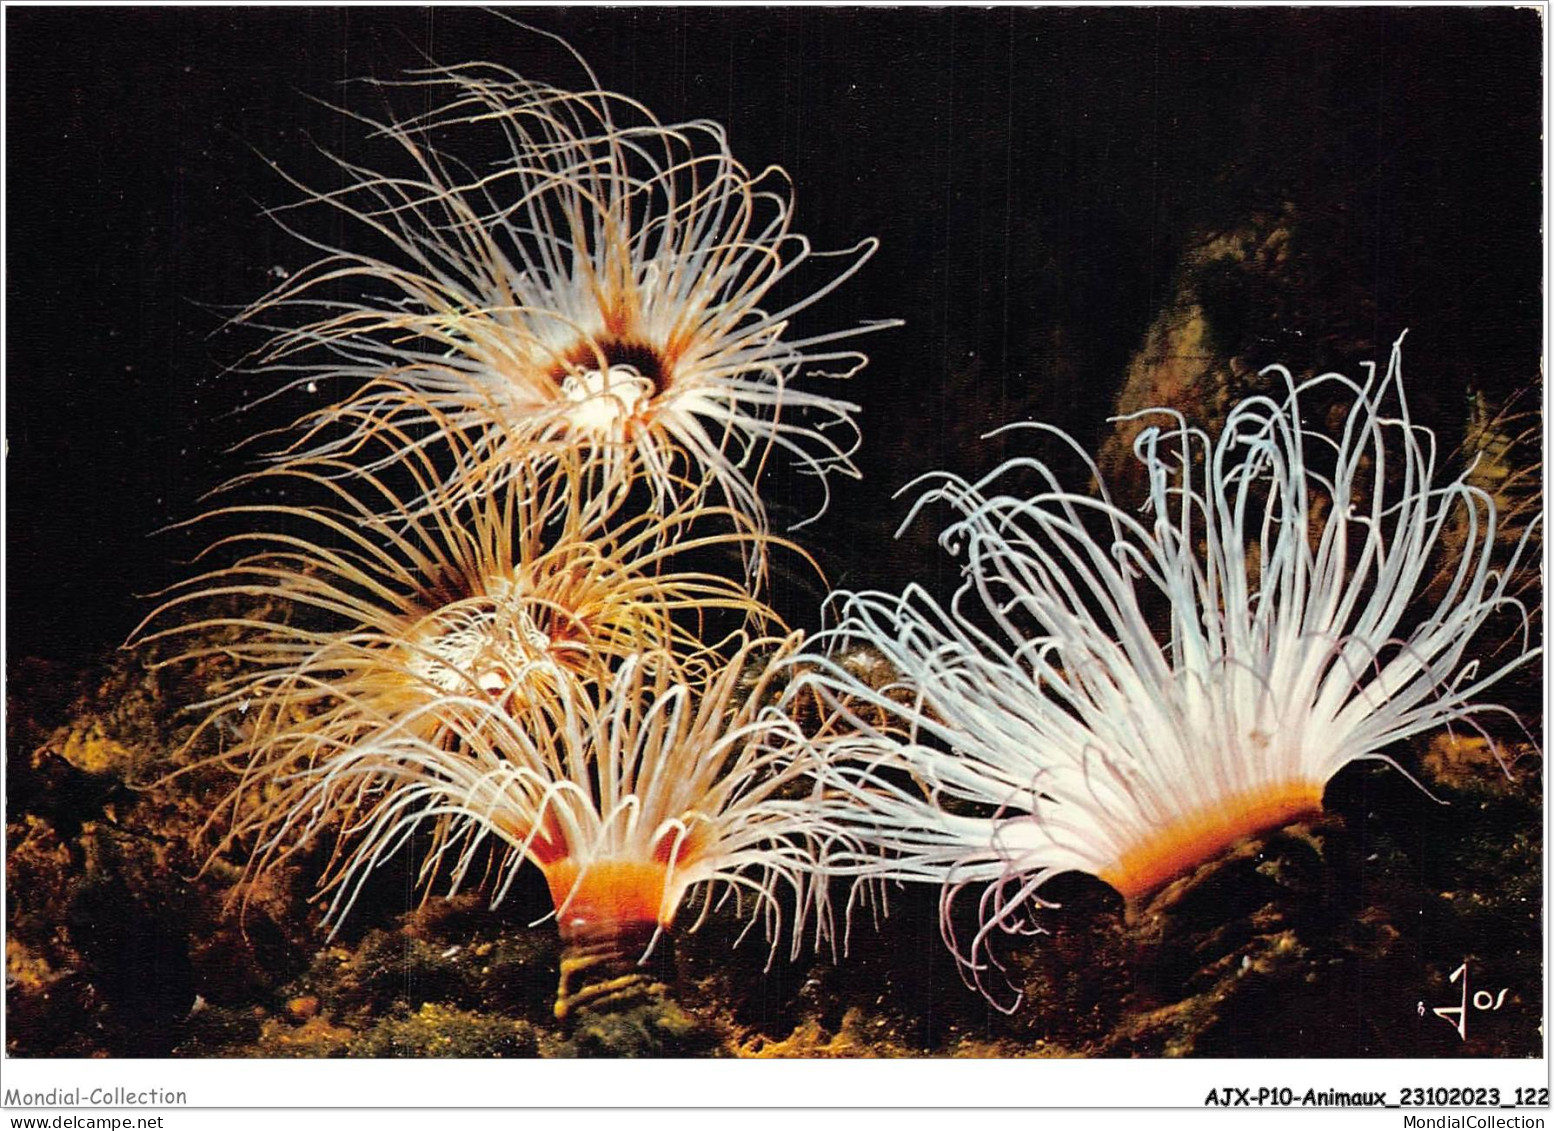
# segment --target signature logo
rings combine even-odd
[[[1437,1017],[1447,1021],[1457,1031],[1460,1038],[1465,1042],[1470,1003],[1467,967],[1468,963],[1466,959],[1451,973],[1450,982],[1455,985],[1460,979],[1462,988],[1460,1004],[1446,1007],[1435,1007],[1431,1010]],[[1471,995],[1471,1006],[1473,1010],[1488,1012],[1500,1010],[1509,991],[1509,987],[1499,988],[1498,994],[1485,990],[1478,990]],[[1422,1000],[1418,1005],[1418,1014],[1423,1017],[1426,1007]]]

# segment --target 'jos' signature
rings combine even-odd
[[[1451,973],[1450,982],[1455,984],[1461,979],[1462,993],[1460,1005],[1446,1007],[1435,1007],[1432,1011],[1436,1016],[1451,1023],[1461,1039],[1465,1042],[1469,1005],[1469,995],[1466,959]],[[1495,994],[1487,990],[1479,990],[1472,995],[1471,1003],[1474,1010],[1493,1012],[1500,1009],[1509,991],[1509,987],[1503,987]],[[1418,1014],[1423,1017],[1426,1007],[1422,1001],[1418,1003]]]

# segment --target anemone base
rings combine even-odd
[[[1146,896],[1194,866],[1212,858],[1244,838],[1322,813],[1322,785],[1317,782],[1272,785],[1219,798],[1214,804],[1181,816],[1154,830],[1122,854],[1116,863],[1100,872],[1098,877],[1129,899]]]
[[[563,948],[554,1012],[557,1020],[565,1020],[576,1012],[606,1013],[623,1011],[666,996],[668,988],[639,963],[652,944],[657,925],[653,921],[627,923],[590,924],[562,931]]]

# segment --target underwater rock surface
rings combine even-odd
[[[1023,1003],[1007,1016],[965,985],[940,937],[936,892],[891,890],[887,918],[856,915],[846,956],[769,954],[726,909],[656,949],[649,963],[664,995],[626,1011],[556,1020],[553,1010],[560,947],[552,923],[530,924],[550,909],[537,874],[493,912],[480,891],[420,901],[406,854],[379,871],[341,932],[329,940],[308,897],[327,849],[302,855],[236,906],[228,898],[238,867],[220,859],[206,869],[196,839],[226,771],[208,768],[150,786],[175,766],[191,722],[176,712],[216,670],[146,669],[145,658],[122,653],[73,697],[68,672],[22,659],[11,682],[7,843],[10,872],[7,989],[10,1055],[227,1057],[876,1056],[1538,1056],[1541,1040],[1541,760],[1525,745],[1507,775],[1481,738],[1439,735],[1416,750],[1410,768],[1446,805],[1438,805],[1389,767],[1345,771],[1327,791],[1327,817],[1246,843],[1133,906],[1090,877],[1069,876],[1051,886],[1062,907],[1041,916],[1042,935],[1003,939],[995,952]],[[1494,1010],[1469,1010],[1464,1031],[1433,1010],[1459,1004],[1463,963],[1471,986],[1500,998]]]

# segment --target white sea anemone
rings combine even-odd
[[[410,90],[429,110],[398,121],[342,111],[400,154],[400,171],[375,171],[330,154],[345,183],[319,189],[292,179],[307,205],[335,211],[357,238],[339,245],[303,236],[323,257],[286,281],[242,316],[275,332],[253,363],[287,379],[283,389],[322,388],[334,402],[308,416],[280,458],[351,453],[363,433],[389,417],[413,431],[426,423],[425,403],[468,435],[467,455],[488,472],[466,481],[500,482],[504,469],[553,449],[582,450],[603,491],[643,473],[662,499],[686,480],[712,479],[729,504],[765,527],[765,511],[754,484],[771,449],[782,449],[823,482],[830,471],[853,475],[857,406],[795,385],[800,376],[848,377],[866,362],[863,355],[835,343],[886,322],[804,336],[789,334],[791,321],[856,272],[876,248],[872,239],[840,253],[820,253],[792,229],[792,193],[785,174],[775,166],[753,176],[731,154],[722,127],[706,120],[667,126],[632,99],[597,88],[575,92],[528,80],[494,63],[424,70],[374,88]],[[834,268],[799,269],[824,258]],[[770,304],[780,284],[792,296]]]
[[[1498,566],[1494,501],[1463,478],[1437,485],[1433,434],[1410,421],[1402,387],[1400,338],[1383,377],[1372,363],[1361,383],[1331,373],[1297,384],[1285,368],[1271,367],[1288,392],[1237,404],[1216,441],[1169,411],[1135,441],[1150,487],[1143,516],[1124,511],[1102,488],[1094,495],[1066,491],[1042,461],[1016,457],[976,483],[941,475],[912,510],[943,502],[958,512],[940,541],[963,560],[964,581],[947,609],[916,585],[899,597],[873,592],[840,595],[832,646],[870,646],[897,671],[895,682],[863,681],[823,658],[797,685],[848,710],[859,733],[832,750],[827,819],[880,854],[832,861],[833,871],[944,885],[945,936],[980,985],[993,931],[1029,930],[1045,884],[1060,872],[1092,873],[1129,897],[1144,895],[1241,838],[1320,810],[1325,784],[1344,766],[1367,759],[1387,761],[1399,740],[1499,710],[1480,699],[1500,679],[1541,652],[1524,635],[1512,658],[1482,664],[1468,652],[1476,632],[1498,607],[1519,608],[1508,589],[1526,540]],[[979,929],[967,947],[949,929],[949,902],[962,887],[985,884]],[[1452,525],[1465,533],[1440,596],[1418,599]],[[1315,401],[1344,401],[1335,439],[1306,419]],[[1037,484],[1034,494],[999,493],[1014,479]],[[1052,428],[1025,426],[1064,439],[1095,470],[1077,444]]]

